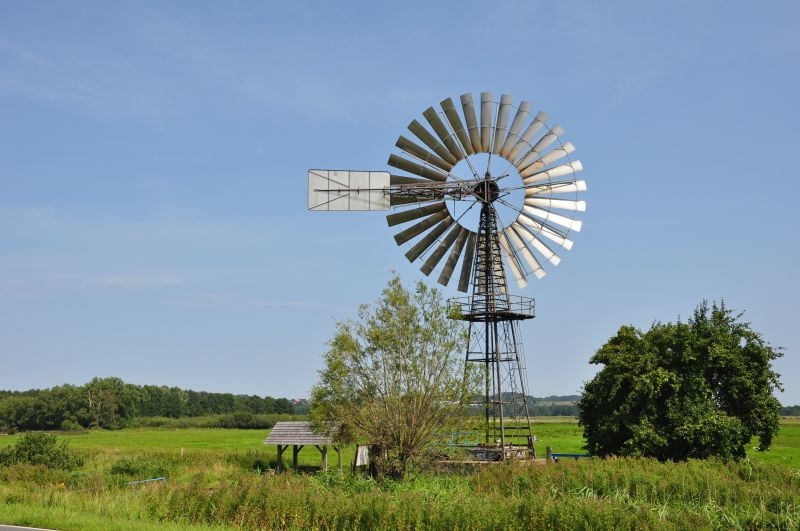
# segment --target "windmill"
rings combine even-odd
[[[458,270],[457,289],[471,295],[448,300],[448,304],[460,309],[460,318],[470,324],[466,361],[482,364],[484,376],[484,444],[499,446],[502,460],[519,448],[534,450],[527,396],[527,380],[518,323],[534,317],[534,298],[509,294],[506,272],[507,265],[520,289],[526,287],[528,277],[542,278],[546,274],[543,264],[559,265],[560,258],[554,249],[572,249],[571,234],[582,229],[576,213],[585,211],[585,202],[577,197],[586,190],[586,182],[575,178],[583,165],[571,157],[575,146],[561,140],[562,127],[547,125],[547,113],[532,113],[532,105],[525,100],[516,105],[508,94],[494,100],[492,93],[483,92],[477,109],[472,93],[460,96],[461,113],[451,98],[441,101],[439,109],[430,106],[422,114],[427,126],[415,119],[407,126],[414,139],[400,135],[387,164],[400,172],[333,170],[309,170],[308,209],[316,211],[394,211],[386,217],[390,227],[402,226],[394,237],[398,246],[408,246],[405,256],[410,262],[421,261],[421,271],[427,276],[438,270],[438,282],[446,287]]]

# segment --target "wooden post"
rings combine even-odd
[[[546,449],[546,460],[549,464],[550,463],[553,461],[552,456],[552,448],[549,446],[547,446]]]
[[[280,472],[283,470],[283,452],[286,448],[286,446],[278,444],[277,447],[277,471]]]
[[[295,470],[297,469],[298,465],[298,456],[299,452],[303,447],[305,445],[293,445],[293,454],[292,465]]]

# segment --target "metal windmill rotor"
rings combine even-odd
[[[576,173],[582,170],[581,162],[571,158],[575,146],[560,139],[564,131],[559,125],[548,126],[546,112],[531,113],[532,105],[524,100],[515,105],[511,96],[504,95],[496,102],[491,93],[483,92],[477,110],[471,93],[460,96],[460,114],[451,98],[442,101],[440,109],[430,107],[422,113],[428,128],[415,118],[407,127],[417,142],[401,134],[396,142],[397,152],[389,156],[388,164],[401,172],[330,170],[310,170],[308,208],[314,210],[395,210],[387,218],[389,226],[408,225],[394,236],[398,245],[410,245],[405,255],[412,262],[420,259],[422,272],[427,276],[439,268],[438,283],[448,285],[459,262],[458,291],[467,292],[471,281],[477,231],[469,216],[484,205],[495,211],[498,219],[498,239],[502,254],[520,288],[526,287],[529,275],[541,278],[546,274],[543,264],[557,265],[560,261],[556,248],[571,249],[570,233],[580,231],[582,222],[574,217],[586,208],[585,202],[577,196],[586,189],[585,181],[576,179]]]

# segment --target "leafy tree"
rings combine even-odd
[[[466,340],[465,328],[460,322],[450,319],[439,292],[418,281],[413,294],[405,289],[398,277],[393,277],[374,306],[361,306],[358,321],[338,322],[336,332],[329,344],[318,384],[312,388],[310,416],[318,429],[332,431],[337,441],[370,443],[377,473],[399,477],[404,475],[410,465],[421,464],[427,451],[441,437],[446,435],[465,409],[463,400],[475,386],[473,367],[466,367],[462,355]]]
[[[710,306],[704,301],[687,323],[656,323],[645,333],[625,325],[591,358],[590,363],[605,365],[594,378],[585,384],[583,396],[578,404],[579,416],[589,452],[595,455],[630,455],[655,457],[662,460],[717,457],[724,459],[738,459],[745,457],[745,447],[754,435],[760,438],[759,450],[768,449],[779,427],[779,403],[772,391],[781,388],[778,374],[771,369],[771,362],[781,356],[780,349],[774,349],[745,323],[723,304]]]

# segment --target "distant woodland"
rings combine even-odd
[[[258,416],[294,413],[294,404],[290,399],[187,390],[176,387],[128,384],[116,377],[93,378],[89,383],[80,386],[64,385],[42,390],[35,389],[26,391],[0,391],[0,430],[7,431],[48,430],[69,430],[93,428],[117,429],[135,424],[136,419],[158,417],[177,419],[189,417],[222,416],[218,421],[219,427],[264,427],[263,417],[259,422]]]
[[[0,390],[0,431],[9,432],[40,430],[78,430],[92,428],[116,429],[139,425],[173,427],[183,426],[268,429],[277,420],[291,416],[304,416],[308,410],[308,401],[279,398],[188,390],[175,387],[129,384],[116,377],[94,378],[82,386],[67,384],[43,390],[11,391]],[[580,399],[580,395],[528,397],[529,410],[532,416],[578,416],[576,402]],[[800,406],[782,406],[781,416],[800,416]],[[204,419],[191,422],[185,419]]]

